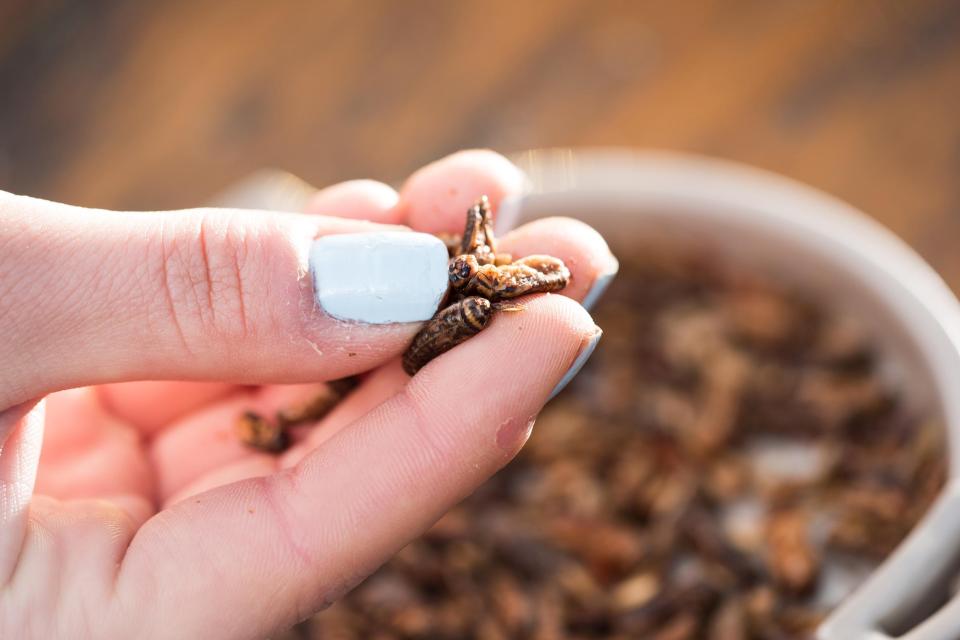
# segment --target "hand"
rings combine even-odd
[[[398,223],[424,232],[460,231],[467,206],[482,192],[496,205],[520,189],[522,177],[506,160],[489,152],[463,152],[430,165],[412,176],[398,195],[386,186],[366,181],[345,183],[317,193],[310,215],[208,209],[145,214],[92,211],[0,193],[0,638],[96,637],[255,638],[273,634],[320,609],[357,583],[515,455],[552,390],[600,334],[579,301],[617,267],[597,232],[571,219],[548,219],[528,224],[501,238],[503,249],[518,256],[539,252],[562,257],[574,275],[564,294],[526,298],[524,312],[499,314],[484,332],[431,362],[412,379],[401,371],[399,357],[420,323],[368,324],[336,320],[317,305],[305,264],[312,240],[334,233],[380,231]],[[246,407],[268,413],[316,391],[318,382],[370,370],[357,390],[289,450],[277,457],[246,450],[233,436],[233,420]]]

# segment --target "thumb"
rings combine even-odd
[[[83,209],[0,192],[0,409],[60,388],[134,379],[202,379],[286,383],[332,379],[374,367],[401,352],[421,322],[433,315],[446,289],[446,249],[438,239],[398,227],[325,217],[218,209],[128,213]]]

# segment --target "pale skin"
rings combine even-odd
[[[527,298],[523,313],[499,314],[484,332],[430,363],[411,380],[400,368],[399,356],[419,325],[345,326],[304,305],[305,280],[296,278],[300,245],[325,233],[370,229],[371,224],[403,225],[416,230],[460,232],[465,210],[479,194],[488,194],[494,206],[520,190],[524,178],[509,162],[491,152],[471,150],[440,160],[412,175],[399,192],[369,180],[344,183],[319,191],[306,214],[205,210],[144,214],[93,211],[0,193],[0,638],[257,638],[269,636],[316,612],[359,581],[507,462],[520,449],[549,393],[598,329],[578,302],[614,261],[600,235],[575,220],[553,219],[531,223],[502,236],[500,250],[519,256],[541,253],[557,256],[571,268],[572,280],[564,293]],[[315,392],[318,382],[372,369],[361,387],[281,457],[252,452],[232,438],[233,419],[245,408],[268,413]],[[486,382],[480,395],[462,381],[463,369]]]

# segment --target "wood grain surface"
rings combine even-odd
[[[425,162],[462,147],[488,146],[506,152],[545,146],[620,145],[687,150],[739,160],[789,175],[844,198],[882,221],[918,249],[960,290],[960,4],[957,0],[879,0],[631,2],[577,0],[347,1],[59,1],[0,0],[0,188],[91,206],[144,209],[192,206],[236,179],[264,166],[285,168],[318,185],[359,176],[395,182]]]

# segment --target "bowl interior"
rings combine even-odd
[[[960,451],[960,403],[950,387],[960,374],[960,306],[942,280],[905,244],[876,223],[842,203],[810,189],[770,174],[709,160],[667,155],[589,154],[585,156],[561,156],[561,161],[538,158],[535,164],[533,193],[504,207],[506,216],[516,223],[547,216],[571,216],[591,224],[605,237],[616,255],[625,258],[651,248],[706,253],[740,268],[758,270],[853,318],[864,327],[879,348],[881,374],[903,391],[906,404],[947,427],[951,453],[951,474],[956,474]]]

